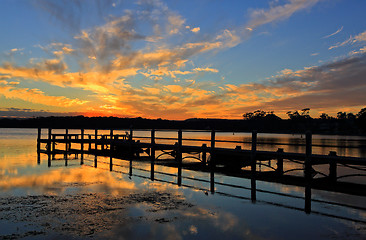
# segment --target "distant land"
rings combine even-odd
[[[197,118],[182,120],[146,119],[141,117],[135,118],[101,117],[68,116],[62,117],[59,116],[55,117],[18,118],[0,118],[0,128],[61,128],[78,129],[82,128],[87,129],[146,129],[172,129],[209,130],[213,129],[218,131],[249,132],[256,129],[258,132],[275,133],[304,133],[309,130],[314,134],[328,134],[351,135],[366,135],[366,121],[364,118],[350,119],[343,119],[333,118],[327,119],[315,118],[284,119],[276,118],[257,118],[235,120],[225,119],[207,119]]]

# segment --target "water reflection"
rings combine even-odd
[[[31,141],[8,142],[8,146],[1,149],[0,164],[1,173],[0,178],[0,225],[10,227],[0,228],[0,238],[31,238],[35,239],[54,238],[103,238],[118,239],[122,238],[135,239],[147,238],[152,239],[189,239],[193,238],[232,239],[320,239],[347,238],[350,234],[356,239],[363,239],[366,235],[366,211],[364,207],[365,197],[317,190],[307,191],[305,186],[294,186],[268,182],[252,178],[240,178],[217,172],[212,176],[210,171],[201,172],[174,166],[162,165],[158,160],[153,165],[148,161],[137,161],[112,159],[113,167],[110,172],[110,157],[86,155],[82,166],[81,160],[69,155],[67,161],[61,156],[56,156],[55,161],[43,154],[37,159],[35,143],[36,132]],[[153,179],[151,173],[152,165],[154,169]]]
[[[155,177],[153,178],[154,182],[158,182],[176,184],[183,187],[205,192],[205,193],[209,192],[233,198],[250,201],[253,203],[262,203],[279,207],[303,211],[307,213],[313,213],[319,215],[331,217],[355,222],[366,223],[366,219],[363,218],[359,219],[335,214],[327,212],[322,212],[316,209],[312,210],[312,202],[328,205],[327,209],[335,206],[344,207],[348,209],[354,209],[364,211],[366,210],[362,204],[358,205],[359,203],[354,205],[340,202],[312,198],[312,187],[310,183],[301,188],[292,188],[288,186],[280,187],[278,192],[271,190],[266,187],[265,189],[257,188],[257,180],[253,177],[246,179],[241,179],[247,186],[232,184],[228,181],[226,176],[219,175],[219,180],[224,177],[224,181],[218,181],[211,172],[209,174],[209,180],[198,176],[197,172],[188,171],[189,175],[182,176],[181,172],[186,170],[158,165],[155,166]],[[136,163],[137,166],[133,166],[133,161],[125,161],[129,164],[120,164],[114,167],[114,171],[133,177],[148,179],[150,170],[148,164]],[[257,193],[271,195],[269,199],[275,199],[278,197],[288,198],[299,202],[303,201],[303,207],[291,205],[289,205],[280,198],[280,202],[273,202],[268,200],[268,196],[264,199],[257,199]],[[237,194],[238,191],[250,191],[250,196],[246,193],[243,195]],[[366,199],[366,198],[357,196],[353,197],[348,197],[348,199],[354,198],[357,199]],[[206,187],[196,183],[207,183]],[[109,163],[105,162],[101,164],[106,165]],[[263,186],[263,182],[258,182]],[[225,189],[227,191],[221,191],[221,189]],[[108,170],[107,166],[103,168]],[[302,191],[303,196],[300,195]],[[206,177],[208,177],[206,172]]]

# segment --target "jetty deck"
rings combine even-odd
[[[149,130],[151,136],[134,136],[134,129],[130,129],[123,134],[116,134],[114,129],[110,129],[108,134],[98,134],[99,129],[93,129],[93,134],[85,134],[85,129],[79,129],[80,133],[70,133],[66,128],[63,133],[53,133],[53,129],[48,129],[46,137],[42,133],[42,129],[38,128],[37,149],[39,154],[47,154],[50,167],[51,161],[55,159],[57,155],[63,155],[67,166],[67,159],[72,155],[80,159],[80,164],[83,164],[85,155],[95,155],[94,166],[97,167],[97,156],[110,157],[109,168],[113,171],[113,159],[120,159],[134,161],[146,161],[151,162],[151,179],[154,179],[154,166],[158,164],[177,167],[179,184],[182,168],[199,171],[210,172],[212,179],[215,173],[220,173],[232,176],[299,186],[312,189],[317,189],[361,196],[366,196],[366,183],[359,183],[339,181],[341,178],[366,176],[366,158],[338,156],[336,152],[330,151],[328,155],[312,154],[312,133],[306,132],[305,153],[285,152],[282,147],[274,151],[267,151],[257,150],[257,131],[252,131],[251,136],[250,149],[242,149],[241,145],[234,148],[215,147],[218,142],[242,143],[238,141],[227,141],[217,140],[215,130],[210,131],[210,139],[193,139],[183,138],[183,130],[176,130],[177,138],[155,137],[157,130]],[[340,166],[355,170],[354,174],[340,175],[337,170]],[[284,170],[284,161],[290,161],[298,164],[300,168]],[[320,165],[327,166],[329,171],[325,174],[315,171],[314,167]],[[182,145],[183,141],[187,141],[203,143],[201,145]],[[165,140],[175,142],[170,144],[162,143],[156,143],[157,140]],[[302,171],[304,174],[290,175],[292,171]],[[214,193],[214,183],[210,190]],[[58,146],[62,146],[61,150]]]

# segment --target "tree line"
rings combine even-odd
[[[342,112],[343,111],[338,112],[336,117],[330,116],[329,114],[325,113],[321,113],[319,117],[314,119],[329,120],[365,120],[366,118],[366,108],[362,108],[357,114],[352,113]],[[253,112],[247,112],[242,115],[244,120],[282,120],[280,117],[274,114],[274,111],[269,111],[257,110]],[[288,118],[291,120],[300,120],[313,119],[310,115],[310,108],[305,108],[301,110],[289,111],[287,112]]]
[[[17,119],[15,118],[0,118],[0,128],[35,128],[39,127],[46,128],[56,128],[113,129],[127,129],[131,128],[138,129],[181,129],[204,130],[211,130],[239,132],[247,132],[255,130],[259,132],[276,133],[303,133],[310,131],[315,134],[332,134],[355,135],[366,135],[366,108],[361,109],[358,114],[352,114],[345,112],[339,112],[336,117],[331,117],[327,114],[323,113],[317,118],[311,118],[309,108],[287,112],[289,119],[282,119],[276,115],[273,111],[268,111],[259,110],[252,112],[244,113],[242,119],[216,119],[194,118],[183,120],[149,119],[141,118],[95,117],[75,116],[42,117]]]
[[[326,113],[321,113],[319,117],[315,118],[310,116],[310,108],[304,108],[304,109],[287,112],[288,119],[282,119],[272,111],[257,110],[253,112],[248,112],[243,114],[243,120],[251,125],[258,126],[258,128],[271,129],[279,129],[284,132],[289,131],[293,133],[306,131],[310,130],[314,133],[327,134],[339,134],[362,135],[366,135],[366,108],[362,108],[357,114],[339,111],[335,117],[331,116]]]

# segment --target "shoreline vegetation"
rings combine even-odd
[[[336,117],[331,117],[325,113],[321,114],[319,118],[312,118],[309,114],[309,109],[307,108],[300,111],[288,112],[289,119],[281,119],[272,112],[267,112],[260,110],[243,114],[243,119],[234,120],[230,119],[214,119],[194,118],[183,120],[149,119],[139,117],[135,118],[103,117],[67,116],[36,117],[34,118],[0,118],[0,128],[36,128],[40,127],[45,128],[73,128],[78,129],[82,128],[87,129],[127,129],[131,128],[138,129],[169,129],[202,130],[209,130],[213,129],[219,131],[248,132],[254,130],[259,132],[274,133],[286,133],[290,134],[303,133],[310,130],[313,134],[348,135],[357,135],[366,136],[366,108],[361,109],[358,114],[339,112]]]

